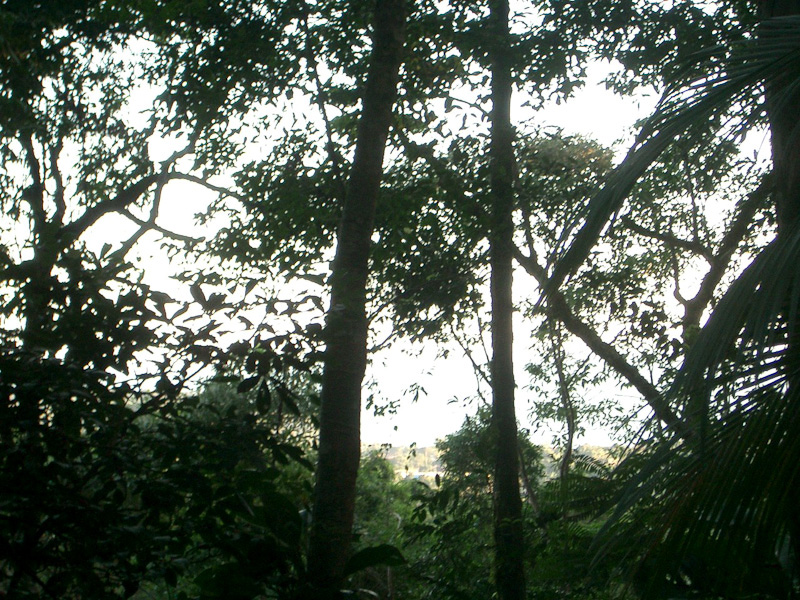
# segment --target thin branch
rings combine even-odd
[[[711,250],[696,240],[685,240],[678,237],[670,232],[664,232],[654,231],[640,225],[625,215],[621,220],[624,226],[635,233],[654,240],[660,241],[673,248],[681,248],[702,256],[710,262],[713,260],[713,254]]]
[[[684,179],[691,202],[691,210],[692,234],[693,240],[699,243],[700,237],[699,233],[698,210],[697,195],[695,186],[692,177],[688,152],[683,151],[682,162],[684,169]]]
[[[448,100],[452,103],[457,103],[477,111],[481,115],[483,119],[488,121],[490,118],[490,111],[484,108],[480,103],[466,100],[449,95]]]
[[[485,342],[486,337],[485,328],[481,320],[479,315],[476,309],[476,319],[478,327],[479,333],[480,344],[483,351],[486,362],[486,364],[491,364],[492,360],[490,356],[489,351]]]
[[[44,207],[44,188],[42,182],[41,165],[39,160],[36,155],[33,142],[32,133],[25,136],[21,136],[19,140],[25,151],[25,161],[33,183],[23,191],[23,197],[30,206],[33,218],[34,226],[34,231],[40,234],[44,229],[46,225],[46,215]]]
[[[54,214],[53,221],[58,224],[62,222],[66,212],[65,190],[61,171],[58,162],[63,146],[63,139],[59,138],[57,144],[50,150],[50,167],[55,184],[54,202],[56,206],[56,210]]]
[[[599,357],[638,391],[653,410],[657,417],[684,439],[690,438],[693,434],[674,412],[654,385],[648,380],[611,345],[604,341],[596,332],[573,313],[561,291],[553,288],[549,293],[546,308],[548,315],[561,321],[568,331],[580,339]],[[542,285],[547,280],[544,268],[515,248],[515,257],[519,264]]]
[[[101,217],[115,212],[119,213],[138,200],[148,190],[150,186],[157,182],[160,176],[156,174],[149,174],[118,193],[117,196],[88,208],[80,217],[60,229],[59,236],[61,248],[66,248],[90,227],[96,223]]]
[[[234,198],[241,201],[247,200],[247,197],[227,188],[209,183],[208,181],[200,177],[186,173],[176,172],[170,172],[165,183],[169,181],[178,180],[186,181],[200,185],[210,191],[217,192],[220,196]]]
[[[109,255],[108,259],[110,263],[118,262],[122,262],[127,255],[143,235],[148,232],[151,228],[148,223],[144,223],[138,230],[120,245],[122,246]]]
[[[538,261],[533,234],[531,226],[531,216],[527,206],[523,203],[519,203],[521,204],[520,208],[523,218],[525,238],[529,256],[533,264],[538,264]]]
[[[128,219],[138,225],[143,229],[142,234],[151,230],[160,233],[166,237],[189,244],[196,244],[204,239],[186,235],[175,232],[162,227],[157,224],[154,219],[143,220],[137,217],[127,210],[124,210],[119,212]]]
[[[561,483],[562,494],[566,494],[566,481],[569,471],[569,464],[571,460],[573,451],[573,445],[577,419],[574,404],[572,400],[564,366],[564,359],[563,340],[560,328],[557,324],[555,331],[551,330],[549,335],[553,354],[558,382],[559,396],[564,409],[567,428],[567,441],[559,468]],[[563,509],[566,511],[566,504]]]
[[[202,129],[197,129],[190,135],[187,143],[184,147],[177,150],[161,163],[162,172],[168,172],[179,159],[193,152],[194,151],[202,133]]]
[[[472,365],[474,371],[480,382],[481,380],[485,383],[490,385],[491,383],[489,376],[481,366],[476,361],[469,346],[462,341],[455,329],[452,323],[450,323],[451,334]]]
[[[680,267],[677,254],[674,247],[670,247],[668,248],[670,264],[674,281],[673,297],[685,308],[688,303],[687,299],[682,294],[680,290]]]
[[[684,332],[690,327],[698,327],[703,314],[713,298],[714,293],[729,265],[734,252],[746,236],[749,227],[756,213],[764,204],[774,188],[774,178],[771,172],[764,175],[760,184],[740,205],[740,209],[721,241],[718,250],[713,256],[711,262],[711,267],[704,277],[695,296],[686,302],[682,324]]]
[[[393,329],[383,340],[367,348],[367,354],[370,355],[390,346],[394,341],[400,337],[399,333]]]
[[[59,235],[60,246],[64,249],[105,215],[113,213],[125,214],[129,207],[145,194],[152,185],[157,184],[160,190],[168,181],[181,180],[192,182],[225,196],[234,197],[238,199],[242,198],[233,191],[214,185],[199,177],[190,174],[175,172],[148,175],[118,193],[116,197],[97,204],[89,208],[77,219],[61,228]]]

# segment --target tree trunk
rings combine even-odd
[[[357,473],[360,455],[360,428],[361,388],[366,366],[367,322],[365,308],[369,253],[376,205],[382,173],[382,162],[396,94],[405,32],[406,0],[377,0],[374,21],[373,47],[363,98],[354,159],[348,184],[331,277],[331,301],[325,329],[326,349],[324,363],[318,463],[308,561],[310,582],[333,598],[341,584],[345,565],[350,553]]]
[[[800,125],[800,92],[795,88],[788,98],[784,86],[796,82],[796,73],[787,73],[785,80],[778,80],[767,85],[765,91],[767,115],[769,119],[772,141],[773,169],[776,184],[775,201],[777,213],[779,235],[793,229],[800,215],[800,135],[797,130]],[[760,0],[761,19],[800,15],[800,0]]]
[[[523,563],[523,543],[516,420],[514,403],[515,387],[512,357],[512,316],[513,218],[514,200],[513,189],[514,167],[513,132],[510,117],[510,103],[512,87],[510,63],[509,8],[507,0],[492,0],[490,4],[491,40],[490,51],[492,78],[491,180],[492,207],[490,241],[492,333],[492,347],[491,380],[493,397],[492,424],[496,446],[494,496],[495,571],[498,595],[501,600],[522,600],[525,596],[525,581]]]
[[[800,215],[800,92],[796,87],[788,97],[784,86],[796,83],[797,73],[787,73],[786,78],[767,84],[765,89],[766,109],[770,125],[772,148],[773,172],[775,184],[775,202],[779,236],[790,236],[799,225]],[[788,349],[784,359],[786,372],[796,374],[800,368],[800,323],[795,320],[787,324]],[[800,15],[800,0],[760,0],[761,19]],[[800,570],[800,521],[796,510],[785,516],[794,556],[794,567],[796,571]],[[789,377],[789,394],[800,385],[797,374]],[[789,492],[796,507],[800,491],[793,485]]]

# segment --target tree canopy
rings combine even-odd
[[[75,0],[36,2],[7,0],[0,7],[0,391],[0,594],[9,598],[281,598],[398,597],[793,598],[799,594],[800,528],[798,517],[797,374],[800,10],[798,2],[594,0],[465,1]],[[475,378],[476,414],[438,444],[438,468],[413,482],[379,452],[361,457],[360,423],[370,360],[391,345],[464,355],[464,379]],[[653,89],[661,98],[624,156],[578,132],[547,127],[547,106],[568,101],[598,61],[608,66],[607,88],[628,97]],[[580,435],[595,426],[615,427],[621,443],[598,459],[579,449]],[[523,410],[537,429],[553,428],[553,449],[537,448],[517,423]],[[751,150],[769,135],[771,158]]]

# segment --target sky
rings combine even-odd
[[[439,357],[437,347],[415,348],[401,342],[372,357],[365,382],[364,407],[362,414],[362,442],[366,444],[404,446],[414,443],[419,447],[432,446],[436,440],[456,431],[462,424],[466,415],[474,414],[480,401],[476,399],[477,381],[471,364],[458,347],[451,347],[447,358]],[[648,114],[657,100],[656,95],[622,99],[606,89],[602,82],[609,69],[600,63],[589,68],[587,82],[569,101],[557,105],[553,103],[534,113],[524,106],[526,98],[520,94],[515,95],[512,119],[518,123],[532,120],[540,127],[558,127],[568,134],[580,134],[615,148],[621,156],[632,139],[634,122]],[[186,215],[201,211],[213,198],[213,194],[182,182],[173,182],[166,188],[158,222],[167,229],[188,235],[213,235],[212,228],[199,229]],[[515,367],[518,382],[517,411],[521,426],[532,431],[534,442],[549,444],[558,432],[546,428],[538,430],[528,417],[531,392],[525,388],[527,377],[524,372],[525,364],[536,359],[529,355],[521,317],[515,330]],[[151,242],[140,245],[139,254],[149,282],[157,289],[171,289],[170,275],[180,269],[164,260],[162,251],[152,235]],[[578,444],[609,445],[612,440],[607,431],[593,429],[577,440]],[[518,277],[514,297],[520,299],[535,292],[527,277]],[[373,395],[379,407],[391,402],[397,409],[377,417],[367,401]],[[612,390],[605,392],[615,394],[623,405],[634,405],[634,398],[629,393]],[[115,227],[132,227],[120,217]],[[188,299],[187,288],[176,293]],[[415,385],[420,392],[413,402]]]
[[[408,393],[395,414],[376,416],[365,407],[362,413],[362,441],[367,444],[388,444],[404,446],[415,442],[419,448],[432,445],[436,440],[459,429],[466,415],[474,414],[478,402],[464,402],[476,395],[477,384],[470,361],[455,348],[446,359],[437,358],[435,348],[428,347],[417,357],[408,355],[402,346],[373,359],[368,375],[380,383],[380,394],[389,399],[400,399],[411,384],[418,382],[427,392],[411,403]],[[517,94],[512,119],[518,123],[533,116],[542,127],[551,126],[561,128],[568,134],[579,134],[593,138],[604,145],[616,148],[622,155],[634,136],[633,124],[648,115],[657,102],[657,95],[641,95],[634,98],[622,98],[607,90],[601,81],[609,71],[603,64],[596,64],[588,70],[587,84],[567,102],[549,105],[533,115],[522,106],[525,98]],[[526,363],[536,359],[529,355],[523,327],[515,327],[515,369],[518,386],[517,397],[517,412],[521,427],[531,430],[535,443],[550,444],[556,432],[546,429],[538,431],[528,417],[531,392],[523,388],[527,377],[523,371]],[[594,428],[578,438],[577,444],[608,445],[613,442],[610,432]],[[622,406],[635,410],[636,398],[633,392],[608,388],[607,393],[614,394]],[[525,287],[529,277],[516,277],[515,298],[519,299],[534,291]]]

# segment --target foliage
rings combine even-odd
[[[2,335],[0,370],[0,594],[12,598],[152,597],[215,598],[301,595],[316,420],[322,306],[322,289],[343,199],[345,164],[354,147],[360,94],[370,48],[369,4],[339,0],[308,2],[65,1],[45,4],[10,0],[0,8],[0,259]],[[612,153],[581,137],[520,130],[517,139],[517,259],[547,295],[521,307],[537,331],[531,368],[540,416],[569,422],[564,442],[594,418],[607,420],[617,399],[604,395],[599,407],[583,403],[582,392],[609,378],[633,384],[666,424],[612,475],[606,465],[568,452],[559,481],[541,481],[539,450],[521,439],[530,594],[540,597],[604,597],[634,593],[616,583],[627,565],[635,567],[635,594],[662,596],[796,596],[800,530],[797,523],[797,234],[779,170],[792,162],[776,148],[775,176],[737,153],[746,129],[770,125],[796,98],[798,18],[791,15],[764,21],[756,30],[754,2],[523,2],[510,36],[515,84],[535,107],[549,97],[564,99],[582,85],[589,56],[614,60],[608,85],[626,92],[644,84],[667,88],[627,158],[612,171]],[[465,342],[484,315],[489,195],[487,155],[488,44],[486,7],[472,2],[415,2],[372,253],[371,318],[392,317],[393,335]],[[361,462],[355,545],[350,588],[389,597],[489,597],[491,593],[491,435],[481,412],[439,445],[445,470],[436,487],[396,479],[384,459],[371,454]],[[207,244],[164,226],[160,212],[182,184],[187,214],[204,208],[192,202],[200,189],[218,197],[205,221],[222,214],[227,222]],[[136,249],[146,239],[160,241],[171,259],[192,248],[198,261],[171,290],[158,288]],[[590,542],[622,485],[628,490],[604,531],[619,541],[601,549],[590,572]],[[568,334],[580,338],[607,366],[591,367]]]
[[[788,173],[793,162],[797,114],[789,108],[798,91],[795,73],[797,15],[779,15],[762,23],[753,37],[710,49],[699,57],[700,76],[691,70],[666,93],[657,111],[645,124],[638,149],[625,160],[607,186],[590,204],[586,224],[556,269],[550,285],[557,286],[582,258],[626,196],[630,186],[679,133],[690,132],[723,122],[731,127],[750,127],[768,115],[773,136],[773,164],[777,177],[772,190],[778,225],[778,238],[761,251],[722,298],[701,332],[697,335],[666,397],[683,408],[689,429],[658,445],[651,459],[624,496],[610,529],[627,538],[631,531],[645,532],[634,547],[642,548],[640,572],[648,596],[701,593],[732,597],[762,594],[780,598],[792,594],[797,558],[782,551],[788,540],[796,539],[792,501],[796,469],[774,470],[772,466],[793,462],[794,448],[785,442],[796,396],[794,347],[795,303],[788,266],[796,261],[796,190]],[[762,105],[761,89],[766,89],[766,102]]]
[[[437,443],[444,472],[433,489],[420,482],[413,497],[416,503],[412,518],[405,528],[409,541],[416,550],[416,558],[410,566],[411,576],[425,583],[418,592],[422,598],[478,598],[493,592],[491,552],[492,548],[492,476],[494,460],[489,408],[483,408],[473,417],[468,417],[460,430]],[[520,446],[525,470],[534,486],[538,487],[538,479],[542,472],[540,450],[522,437]],[[536,493],[536,488],[526,490],[527,494]],[[529,503],[527,517],[531,516]]]
[[[258,587],[279,588],[302,571],[300,548],[301,525],[296,498],[287,497],[284,484],[278,485],[281,465],[308,464],[300,449],[273,437],[269,425],[258,418],[253,406],[221,405],[198,397],[152,394],[141,398],[126,385],[115,385],[106,375],[57,359],[43,359],[35,353],[7,349],[2,361],[3,417],[2,443],[4,499],[2,505],[4,594],[11,598],[131,597],[143,581],[162,581],[172,586],[189,576],[203,597],[212,597],[213,584],[208,565],[235,563],[240,579]]]
[[[407,579],[405,575],[406,551],[402,546],[404,541],[403,528],[410,518],[413,506],[412,499],[412,482],[404,480],[397,480],[395,468],[382,451],[370,451],[362,457],[358,475],[354,531],[356,552],[350,562],[350,568],[361,567],[349,580],[349,586],[353,589],[369,590],[380,597],[403,597],[408,594]]]

